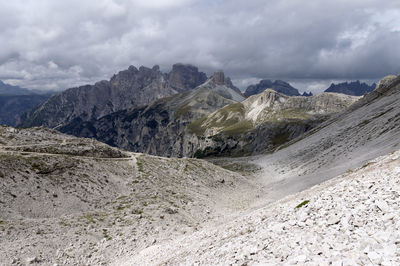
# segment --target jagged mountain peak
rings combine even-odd
[[[347,94],[347,95],[360,96],[364,95],[369,92],[373,91],[376,87],[376,85],[374,82],[371,86],[365,83],[358,80],[355,81],[349,82],[345,82],[337,84],[331,83],[330,87],[324,91],[327,92],[333,92]]]
[[[23,115],[19,124],[21,126],[40,126],[55,127],[64,126],[73,120],[77,118],[83,121],[89,121],[117,111],[151,103],[155,100],[173,95],[180,92],[191,90],[205,82],[207,78],[205,74],[198,71],[197,67],[189,65],[175,64],[169,74],[162,73],[158,65],[149,68],[144,66],[138,68],[130,65],[128,69],[123,70],[112,76],[110,80],[98,82],[93,85],[87,85],[69,89],[52,97],[46,102],[37,108]]]
[[[192,65],[188,64],[177,63],[172,66],[172,70],[169,72],[168,77],[169,84],[178,91],[183,91],[189,88],[191,89],[196,87],[204,83],[207,79],[207,75],[204,73],[199,71],[198,68]]]

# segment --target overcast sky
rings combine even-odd
[[[61,89],[107,79],[115,73],[126,68],[130,65],[151,67],[158,63],[163,71],[169,71],[173,63],[179,62],[192,64],[209,74],[218,69],[224,70],[233,80],[241,88],[262,78],[283,79],[298,85],[299,89],[317,91],[330,82],[359,79],[371,82],[389,74],[400,73],[400,0],[298,0],[245,0],[39,0],[0,0],[0,79],[12,84],[35,89]]]

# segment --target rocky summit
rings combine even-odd
[[[347,82],[336,84],[331,83],[330,87],[325,90],[325,92],[333,92],[356,96],[362,96],[372,91],[376,88],[376,84],[374,82],[371,86],[363,82],[362,84],[359,80],[352,82]]]
[[[300,95],[299,91],[295,88],[293,88],[290,84],[286,82],[281,80],[277,80],[273,81],[267,79],[263,79],[265,80],[261,80],[258,84],[248,86],[248,87],[245,92],[244,95],[248,97],[252,95],[258,94],[262,92],[267,89],[272,89],[279,93],[289,96],[300,96]],[[303,95],[306,96],[308,95]]]
[[[187,65],[178,63],[179,64],[174,64],[171,71],[168,75],[168,79],[170,86],[179,92],[185,91],[189,89],[193,89],[206,81],[207,77],[205,73],[199,72],[197,67],[191,65]]]
[[[169,74],[163,74],[158,67],[148,68],[143,66],[138,69],[131,65],[127,70],[121,71],[115,75],[108,81],[100,81],[93,85],[87,85],[75,88],[71,88],[52,97],[46,102],[23,115],[20,120],[19,125],[24,127],[35,126],[44,126],[52,128],[61,127],[76,119],[83,121],[89,121],[117,111],[148,104],[157,99],[170,96],[182,91],[190,90],[203,83],[206,78],[204,73],[199,72],[197,68],[189,65],[176,64]]]

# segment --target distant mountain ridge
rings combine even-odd
[[[290,85],[290,84],[286,82],[281,80],[277,80],[273,81],[268,79],[263,79],[257,84],[248,86],[244,94],[247,98],[248,97],[252,95],[258,94],[266,90],[267,89],[272,89],[279,93],[289,96],[300,96],[299,90],[295,88]],[[305,95],[303,96],[307,96],[309,95]]]
[[[49,99],[50,95],[38,95],[35,94],[31,95],[0,95],[0,124],[3,125],[15,126],[18,122],[19,116]]]
[[[197,68],[191,65],[175,64],[169,73],[162,73],[156,64],[152,69],[142,66],[138,69],[131,65],[127,70],[121,71],[115,75],[108,81],[104,80],[91,85],[87,85],[69,89],[54,96],[37,108],[29,112],[22,116],[19,125],[28,127],[33,126],[44,126],[52,128],[65,126],[72,121],[77,118],[83,121],[89,121],[122,110],[134,107],[148,104],[158,99],[171,96],[177,93],[193,89],[204,82],[207,78],[205,73],[199,72]]]
[[[37,94],[36,92],[28,89],[22,88],[18,86],[14,86],[3,82],[3,81],[0,80],[0,95],[30,95]]]
[[[358,79],[357,81],[349,82],[345,82],[337,84],[332,83],[329,88],[324,91],[327,92],[332,92],[341,93],[354,96],[362,96],[372,91],[376,88],[376,82],[371,85],[369,85],[363,82],[361,83]]]
[[[23,88],[5,83],[0,80],[0,124],[3,124],[11,126],[15,126],[20,116],[21,115],[37,105],[41,104],[47,100],[53,92],[45,92]]]

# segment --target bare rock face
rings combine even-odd
[[[127,70],[121,71],[115,75],[108,81],[100,81],[93,85],[87,85],[75,88],[72,88],[54,96],[37,108],[23,115],[18,124],[25,127],[36,126],[44,126],[53,128],[63,126],[78,118],[82,121],[89,121],[117,111],[148,104],[158,99],[170,96],[182,91],[190,90],[197,86],[206,80],[206,76],[195,67],[186,65],[176,64],[170,74],[163,74],[157,65],[152,68],[142,66],[138,69],[131,65]],[[167,79],[171,77],[171,82]]]
[[[212,78],[212,79],[217,85],[221,85],[225,84],[225,76],[223,71],[218,71],[216,72],[215,72]]]
[[[206,74],[202,72],[199,72],[197,67],[191,65],[187,65],[178,63],[179,64],[174,64],[171,71],[168,75],[168,79],[170,86],[180,92],[195,88],[205,82],[207,78]]]

